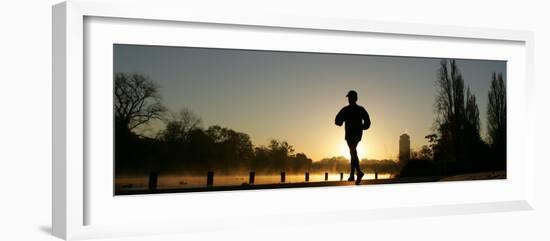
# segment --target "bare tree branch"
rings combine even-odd
[[[114,92],[115,102],[115,119],[119,127],[126,128],[131,131],[153,119],[160,119],[161,116],[165,109],[160,102],[160,98],[158,94],[158,88],[156,84],[146,77],[137,73],[130,74],[126,73],[115,73],[115,88]]]

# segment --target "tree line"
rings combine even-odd
[[[290,174],[295,174],[307,172],[349,172],[349,161],[343,157],[326,158],[316,163],[304,153],[296,152],[293,146],[287,142],[273,139],[266,145],[254,146],[248,134],[216,125],[203,128],[201,119],[191,111],[185,108],[175,113],[168,110],[161,104],[161,97],[158,92],[159,87],[155,83],[145,76],[137,73],[116,73],[114,77],[115,86],[114,93],[115,139],[115,174],[120,175],[143,175],[153,171],[168,174],[192,174],[203,175],[210,170],[223,174],[246,173],[250,171],[266,174],[273,174],[284,171]],[[361,164],[367,168],[383,171],[397,171],[396,166],[389,167],[396,162],[388,160],[379,161],[371,160],[363,160]],[[164,122],[164,128],[153,136],[141,135],[139,129],[153,120],[158,120]]]
[[[490,88],[487,94],[487,136],[483,139],[480,133],[480,115],[475,95],[471,93],[470,87],[464,85],[464,79],[455,60],[442,59],[440,63],[435,84],[437,91],[434,104],[435,119],[434,126],[435,133],[425,136],[429,144],[412,154],[412,158],[402,171],[401,175],[426,175],[463,173],[485,171],[506,170],[506,90],[505,81],[502,73],[493,72],[492,76],[487,76],[490,81]]]

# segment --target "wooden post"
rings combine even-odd
[[[375,180],[379,179],[378,178],[378,174],[379,173],[375,172]]]
[[[325,172],[325,181],[328,181],[328,172]]]
[[[309,174],[307,171],[305,174],[305,182],[309,182]]]
[[[213,186],[214,180],[214,173],[213,171],[209,171],[207,174],[207,186]]]
[[[249,175],[249,183],[250,185],[254,184],[255,180],[255,172],[250,172]]]
[[[149,190],[156,190],[158,182],[158,173],[156,172],[150,172],[149,177],[149,181],[148,186]]]
[[[340,174],[340,181],[343,181],[343,175],[344,175],[342,171]]]
[[[286,178],[286,175],[284,171],[282,172],[281,173],[281,183],[285,183],[286,179],[285,181]]]

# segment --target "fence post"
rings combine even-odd
[[[284,171],[282,171],[281,174],[281,183],[285,183],[286,179],[286,175]]]
[[[340,181],[343,181],[343,172],[341,172],[340,175]]]
[[[328,181],[328,172],[325,172],[325,181]]]
[[[255,180],[255,172],[250,172],[249,175],[249,183],[250,185],[254,184]]]
[[[149,181],[148,186],[149,190],[156,190],[158,182],[158,173],[156,172],[150,172],[149,177]]]
[[[306,172],[305,175],[305,182],[309,182],[309,172]]]
[[[213,171],[209,171],[207,174],[207,186],[212,186],[214,182],[214,173]]]
[[[378,172],[375,172],[375,180],[379,179],[378,178]]]

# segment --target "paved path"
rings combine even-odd
[[[153,190],[117,190],[115,195],[132,195],[147,194],[170,193],[200,192],[211,191],[222,191],[245,190],[267,189],[290,188],[318,187],[337,186],[348,186],[355,185],[355,182],[341,181],[324,181],[320,182],[312,182],[290,183],[261,184],[253,185],[229,186],[216,186],[208,187],[186,188],[161,189]],[[441,180],[444,177],[438,176],[434,176],[432,177],[422,177],[400,178],[387,179],[369,180],[363,180],[360,185],[386,184],[405,183],[433,182]]]

